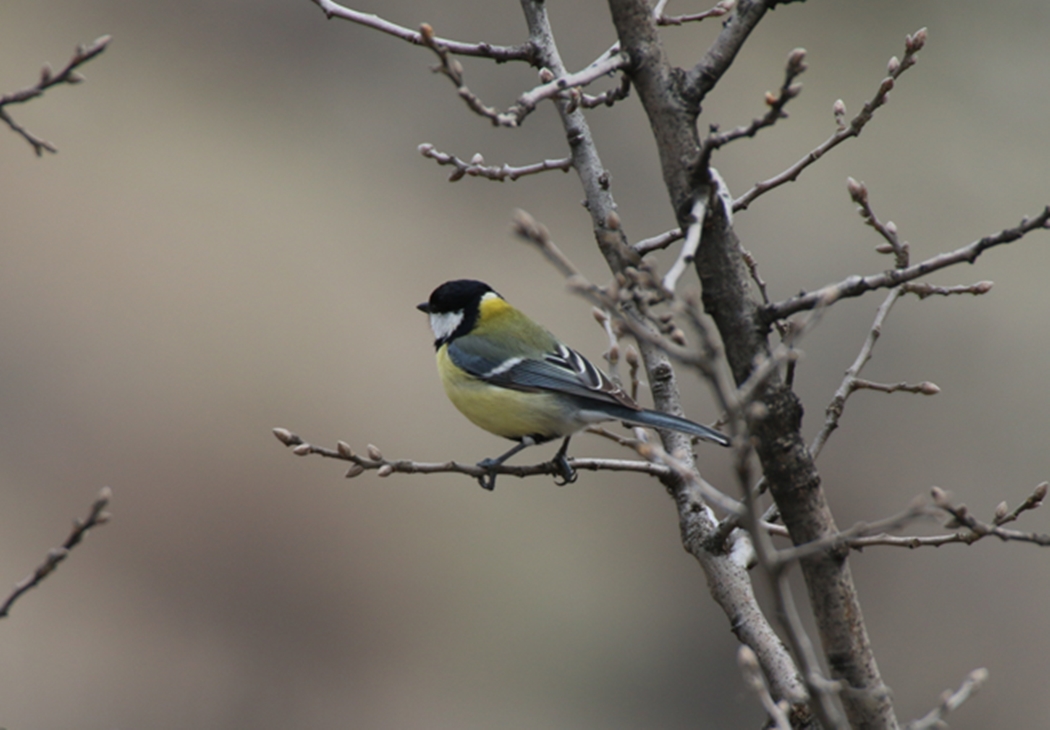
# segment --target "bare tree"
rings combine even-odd
[[[590,283],[554,243],[549,230],[522,211],[514,221],[516,232],[550,259],[572,288],[595,306],[610,337],[609,363],[618,364],[621,336],[634,340],[640,359],[629,348],[625,357],[636,389],[638,366],[643,367],[658,410],[682,412],[675,365],[698,371],[709,384],[724,413],[722,421],[733,436],[737,485],[718,488],[701,478],[686,435],[662,432],[659,444],[638,430],[629,438],[601,431],[641,457],[628,460],[572,459],[575,469],[635,471],[661,480],[677,505],[683,545],[703,567],[712,594],[741,643],[740,667],[775,727],[892,728],[901,727],[869,639],[848,559],[851,549],[881,545],[913,548],[988,538],[1048,545],[1050,536],[1004,527],[1044,500],[1048,484],[1039,484],[1025,502],[1012,510],[1004,503],[984,522],[937,488],[893,516],[840,530],[828,505],[815,461],[837,426],[850,395],[860,389],[933,395],[939,391],[934,383],[878,383],[860,378],[894,302],[905,296],[981,295],[990,289],[988,281],[943,288],[923,281],[928,274],[963,262],[973,263],[983,252],[1049,226],[1050,206],[1014,226],[916,263],[894,225],[878,218],[865,185],[849,180],[848,190],[864,221],[882,238],[875,250],[889,257],[885,271],[853,276],[777,302],[770,299],[757,263],[735,234],[733,217],[779,186],[796,179],[830,150],[861,133],[926,45],[925,28],[906,37],[902,56],[891,58],[870,99],[851,117],[840,100],[831,109],[834,131],[791,166],[735,197],[711,163],[721,147],[753,136],[784,119],[806,67],[804,49],[790,52],[779,91],[767,95],[764,114],[728,132],[712,127],[705,137],[699,126],[702,107],[766,13],[781,2],[724,0],[705,12],[673,16],[666,14],[667,1],[609,0],[609,9],[617,34],[607,51],[578,72],[565,68],[542,0],[521,0],[529,36],[514,47],[442,39],[428,24],[416,30],[324,0],[313,0],[331,18],[341,18],[428,48],[470,111],[499,127],[518,128],[542,102],[551,101],[561,121],[568,144],[567,157],[523,166],[489,165],[479,155],[468,161],[422,144],[421,154],[453,169],[450,180],[471,176],[503,181],[553,170],[575,170],[583,190],[597,248],[612,274],[610,284]],[[677,228],[640,241],[628,241],[585,111],[622,102],[633,89],[648,117]],[[826,410],[824,426],[810,445],[801,435],[802,405],[793,388],[798,343],[837,301],[885,289],[885,297],[853,363]],[[495,109],[469,89],[458,55],[527,63],[539,70],[539,85],[522,93],[507,110]],[[299,455],[317,454],[350,462],[349,477],[374,469],[378,474],[456,472],[478,477],[484,470],[472,465],[389,460],[373,445],[361,456],[341,441],[334,450],[308,443],[287,429],[275,429],[276,436]],[[720,17],[722,31],[692,68],[673,67],[661,44],[660,27]],[[988,672],[978,668],[928,714],[907,727],[936,727],[983,682]],[[786,576],[795,564],[802,573],[819,643],[809,637]],[[931,516],[945,520],[947,533],[917,536],[889,534]],[[674,264],[662,276],[645,256],[673,245],[681,246]],[[559,473],[555,462],[525,466],[500,466],[499,472],[522,476]],[[772,621],[756,601],[752,580],[766,581],[776,602]],[[692,266],[703,285],[701,299],[677,292],[679,278]],[[620,78],[599,93],[584,91],[612,75]]]

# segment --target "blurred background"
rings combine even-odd
[[[340,463],[294,456],[270,435],[280,425],[320,444],[378,445],[389,458],[478,461],[506,445],[473,427],[446,402],[433,368],[431,334],[415,306],[446,278],[479,277],[591,357],[600,358],[605,336],[550,266],[508,234],[512,209],[530,210],[590,278],[606,281],[575,176],[556,173],[501,184],[469,178],[454,184],[416,145],[518,166],[567,153],[552,107],[544,105],[518,130],[497,130],[465,109],[427,51],[325,15],[308,0],[10,1],[0,11],[0,93],[32,85],[44,60],[60,69],[78,44],[112,33],[111,48],[81,70],[88,80],[7,111],[61,151],[40,159],[6,126],[0,132],[0,581],[12,586],[60,542],[103,485],[113,487],[113,517],[0,624],[0,726],[14,730],[149,728],[758,728],[763,715],[735,669],[735,642],[694,561],[681,550],[674,506],[654,480],[584,473],[573,487],[503,478],[492,495],[461,475],[344,478]],[[703,123],[733,127],[763,113],[763,93],[778,88],[789,51],[804,46],[809,66],[789,120],[716,154],[715,163],[736,195],[794,162],[833,132],[832,103],[843,98],[851,117],[872,96],[907,34],[927,25],[931,40],[865,132],[736,218],[775,298],[890,266],[844,190],[848,174],[867,183],[877,214],[896,222],[916,261],[1014,225],[1049,202],[1050,6],[1041,0],[848,3],[812,0],[769,13],[704,109]],[[1050,471],[1046,437],[1050,236],[1039,233],[933,277],[941,285],[994,280],[990,295],[898,302],[865,375],[886,382],[933,380],[940,396],[855,394],[819,465],[840,526],[889,515],[938,484],[987,520],[1000,499],[1016,506]],[[902,720],[922,715],[974,668],[988,666],[991,681],[951,719],[954,728],[1050,727],[1050,553],[1030,545],[987,542],[932,550],[870,549],[851,558],[872,640]],[[634,99],[589,113],[629,237],[636,241],[674,226],[643,114]],[[811,439],[882,298],[879,294],[837,305],[805,342],[797,379]],[[512,44],[525,38],[518,3],[371,1],[355,6],[411,27],[426,20],[444,37]],[[550,3],[565,61],[576,70],[615,39],[603,2]],[[464,59],[468,85],[488,103],[504,108],[537,80],[530,68]],[[716,21],[664,31],[674,61],[692,65],[719,29]],[[701,421],[716,417],[704,384],[683,373],[687,412]],[[704,476],[732,491],[727,452],[701,448]],[[575,455],[624,456],[610,444],[586,435],[573,442]],[[1025,515],[1021,529],[1050,532],[1048,513]],[[553,445],[518,458],[523,463],[548,457]],[[673,14],[705,9],[672,2]]]

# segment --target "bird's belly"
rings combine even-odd
[[[585,424],[577,421],[559,398],[551,394],[518,391],[491,385],[465,374],[447,376],[442,380],[448,397],[460,412],[476,425],[494,434],[511,439],[520,439],[525,436],[537,437],[540,441],[554,439],[581,429]]]

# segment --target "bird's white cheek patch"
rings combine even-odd
[[[438,313],[431,313],[429,316],[430,325],[436,340],[444,340],[451,336],[463,321],[464,314],[461,310],[456,312]]]

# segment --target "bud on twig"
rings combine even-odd
[[[288,447],[300,443],[300,441],[297,436],[287,429],[283,428],[274,428],[273,432],[276,438]]]
[[[925,27],[920,29],[913,34],[906,37],[906,51],[909,53],[914,54],[923,48],[928,36],[928,32]]]
[[[947,493],[939,487],[933,486],[931,489],[931,496],[935,505],[940,508],[944,508],[950,506],[947,496]]]
[[[851,177],[848,177],[847,182],[847,189],[853,201],[860,205],[864,205],[867,201],[867,197],[868,193],[865,185],[857,181]]]
[[[994,516],[994,523],[998,525],[1001,524],[1008,514],[1009,510],[1007,502],[1004,500],[999,503],[995,509]]]
[[[1050,487],[1050,483],[1044,481],[1037,486],[1032,495],[1032,498],[1035,503],[1041,503],[1045,498]]]
[[[353,453],[351,448],[345,441],[339,440],[341,441],[337,441],[337,451],[341,457],[348,459],[353,458]]]
[[[383,457],[381,452],[378,447],[372,444],[368,444],[366,448],[369,458],[374,461],[382,461]]]

